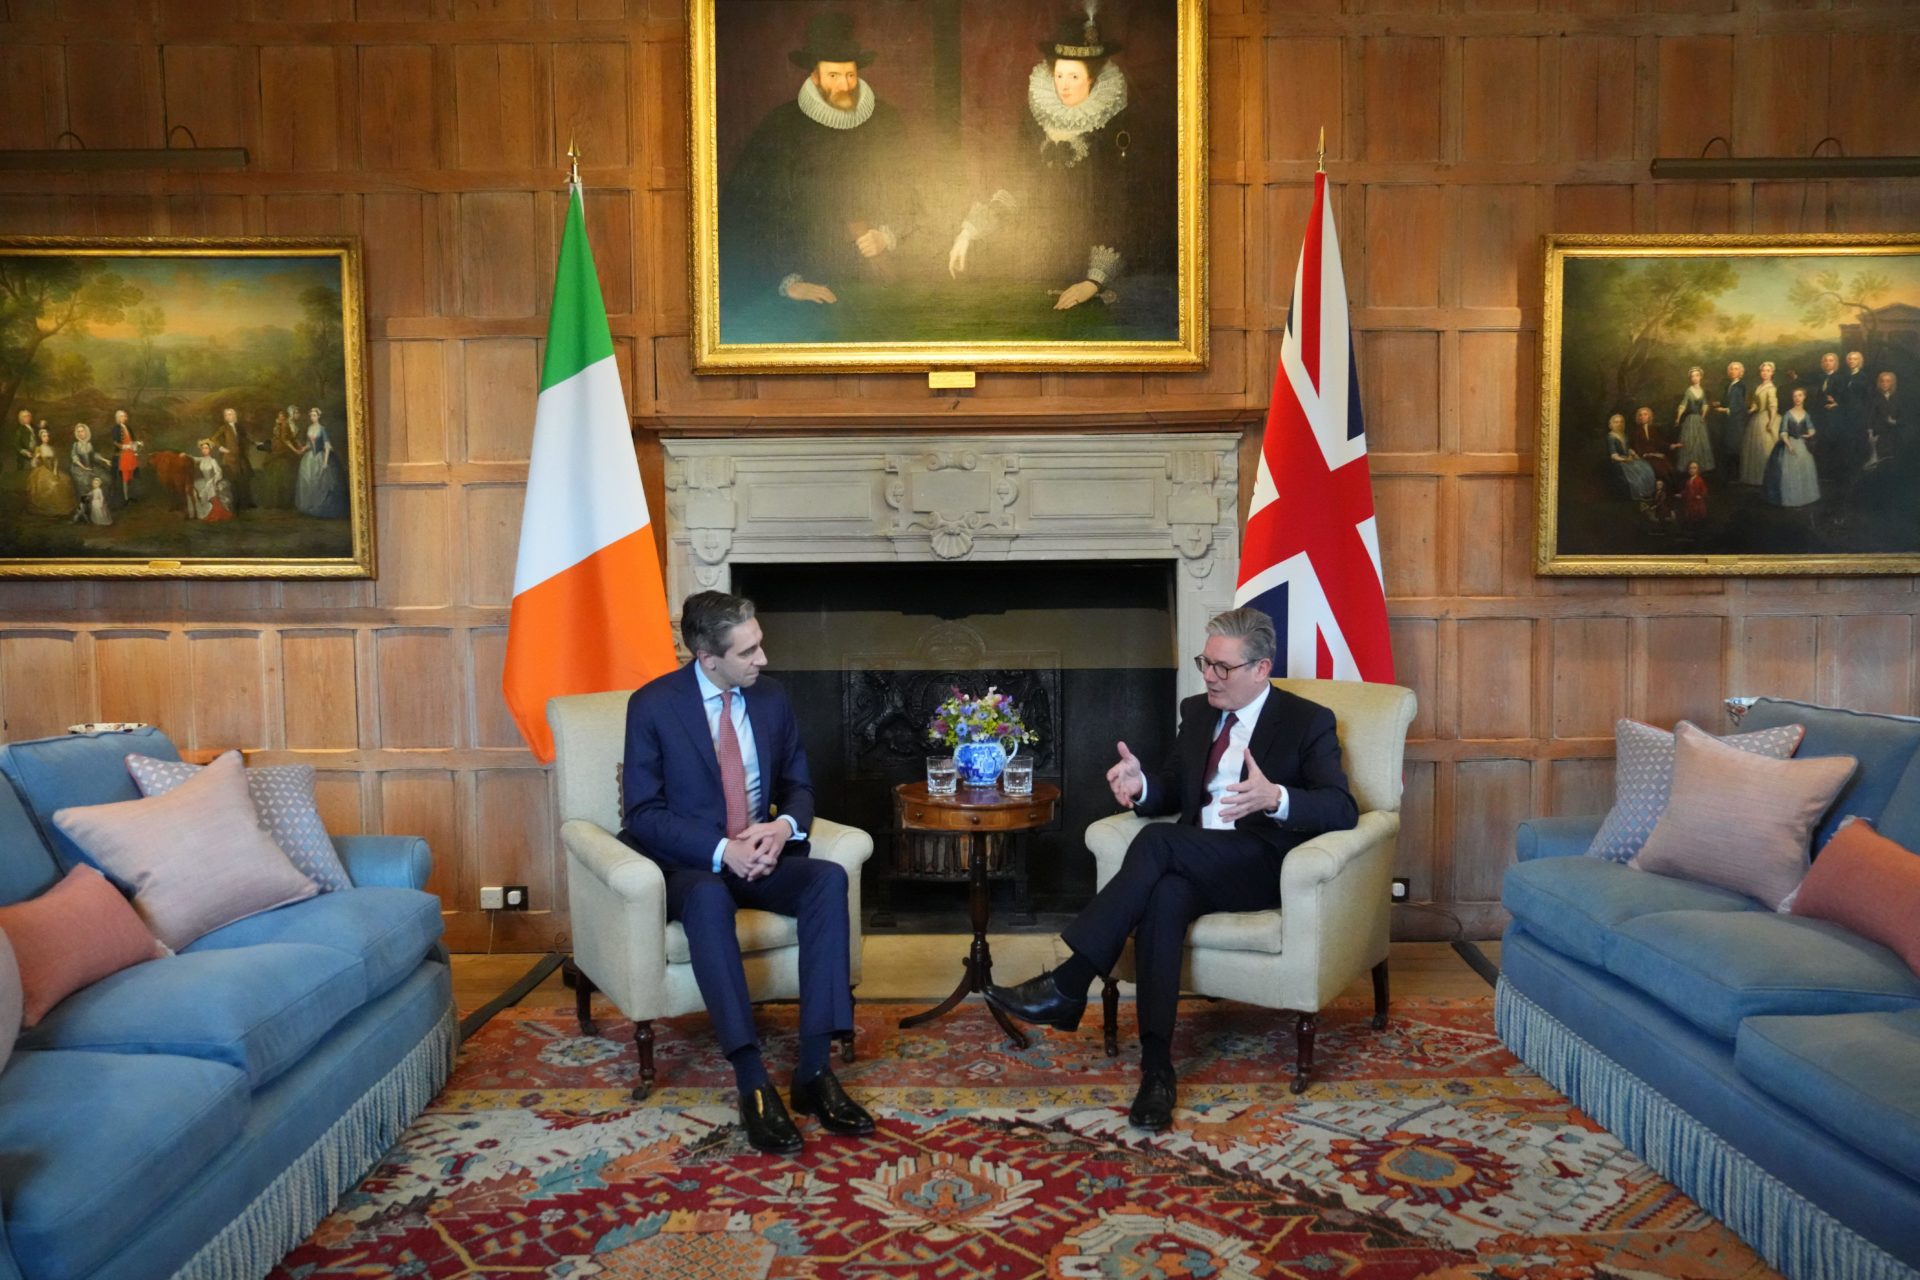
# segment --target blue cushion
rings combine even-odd
[[[1912,1179],[1920,1182],[1920,1009],[1893,1013],[1857,1013],[1815,1017],[1756,1017],[1743,1024],[1736,1041],[1735,1064],[1745,1078],[1775,1098]]]
[[[1740,729],[1746,731],[1793,723],[1805,725],[1806,734],[1794,758],[1847,755],[1857,758],[1858,768],[1815,829],[1812,847],[1821,849],[1847,815],[1878,819],[1920,747],[1920,720],[1825,707],[1784,699],[1760,698],[1741,720]]]
[[[21,1033],[23,1048],[166,1054],[220,1061],[244,1070],[255,1089],[287,1069],[346,1016],[366,1001],[367,988],[362,965],[355,956],[335,948],[294,944],[267,944],[249,948],[171,956],[125,969],[61,1001],[39,1025]]]
[[[1502,903],[1526,930],[1559,952],[1597,966],[1602,965],[1604,939],[1621,922],[1654,913],[1688,910],[1728,912],[1761,911],[1761,906],[1749,897],[1715,886],[1644,872],[1601,859],[1580,857],[1549,857],[1518,864],[1508,869],[1502,886]]]
[[[385,993],[419,965],[441,936],[443,925],[438,897],[416,890],[387,887],[364,887],[326,894],[244,919],[200,937],[182,952],[187,955],[272,942],[305,943],[333,948],[358,957],[364,964],[367,1000]]]
[[[1766,912],[1671,911],[1625,921],[1605,940],[1604,968],[1706,1031],[1731,1043],[1743,1018],[1768,1014],[1809,1015],[1920,1008],[1920,979],[1891,951],[1828,921]]]
[[[75,1052],[19,1052],[0,1075],[0,1197],[5,1203],[7,1240],[23,1274],[36,1280],[74,1280],[91,1272],[121,1240],[128,1224],[140,1221],[190,1181],[243,1131],[250,1095],[245,1073],[222,1063],[157,1054],[136,1055]]]
[[[178,753],[166,735],[151,727],[133,731],[71,735],[16,742],[0,747],[0,771],[14,784],[46,843],[53,849],[63,871],[89,861],[76,844],[54,826],[51,815],[60,808],[140,799],[140,794],[125,766],[125,755],[135,753],[178,761]]]
[[[4,777],[0,777],[0,905],[9,905],[39,896],[58,880],[60,873],[36,826],[11,785]]]
[[[1914,759],[1910,762],[1875,825],[1879,832],[1907,849],[1920,853],[1920,752],[1916,752]]]

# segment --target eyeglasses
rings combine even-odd
[[[1224,663],[1208,658],[1203,655],[1196,655],[1193,659],[1196,669],[1204,676],[1210,675],[1217,679],[1224,679],[1234,671],[1253,664],[1259,659],[1235,664]]]

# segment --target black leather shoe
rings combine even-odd
[[[1141,1084],[1128,1113],[1130,1122],[1136,1127],[1155,1133],[1165,1132],[1173,1126],[1173,1112],[1177,1102],[1175,1078],[1172,1073],[1158,1069],[1150,1069],[1144,1072]]]
[[[832,1071],[828,1068],[809,1081],[792,1085],[789,1098],[794,1112],[817,1117],[827,1131],[840,1135],[861,1136],[872,1134],[876,1127],[873,1117],[847,1095]]]
[[[1044,971],[1033,978],[1010,988],[989,984],[984,993],[986,999],[1003,1013],[1031,1024],[1044,1025],[1071,1032],[1078,1028],[1086,1009],[1086,998],[1070,999],[1061,992],[1051,971]]]
[[[740,1099],[740,1118],[750,1145],[763,1153],[779,1155],[795,1154],[803,1149],[803,1140],[774,1087],[768,1083],[742,1093]]]

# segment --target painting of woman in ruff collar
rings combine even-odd
[[[695,86],[694,244],[696,371],[706,372],[922,369],[939,364],[1011,368],[1192,368],[1205,366],[1204,105],[1199,90],[1205,11],[1199,0],[1011,0],[986,7],[931,5],[899,0],[699,0],[690,29]]]

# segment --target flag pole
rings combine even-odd
[[[1316,173],[1324,174],[1325,142],[1325,127],[1323,123],[1319,128],[1317,155]]]
[[[579,161],[581,154],[577,146],[577,140],[570,137],[569,147],[566,153],[570,163],[569,183],[576,188],[581,185],[579,166]]]

